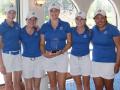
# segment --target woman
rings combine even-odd
[[[5,21],[0,25],[0,40],[1,38],[0,42],[1,50],[2,50],[0,54],[1,54],[0,57],[0,69],[1,73],[3,73],[5,81],[5,90],[21,90],[21,85],[20,87],[21,80],[21,76],[22,64],[20,54],[20,31],[21,29],[18,23],[14,21],[14,20],[16,16],[16,10],[15,6],[11,5],[5,9],[6,17]]]
[[[103,90],[104,85],[106,89],[107,90],[113,90],[113,84],[115,73],[118,73],[120,65],[120,34],[117,28],[113,25],[107,22],[107,19],[106,14],[104,10],[99,10],[95,12],[94,19],[96,24],[93,28],[92,33],[93,52],[92,54],[93,54],[92,71],[92,76],[94,80],[96,90]]]
[[[41,77],[42,77],[44,73],[43,71],[42,62],[43,58],[42,58],[39,46],[40,46],[40,30],[35,27],[37,22],[37,18],[38,20],[36,13],[32,11],[31,10],[28,14],[27,19],[26,17],[26,21],[27,25],[26,26],[22,28],[21,35],[21,40],[23,48],[23,54],[22,52],[23,59],[22,57],[23,61],[22,59],[23,63],[23,71],[22,69],[23,76],[25,83],[25,90],[40,90],[40,85]]]
[[[70,58],[70,73],[72,76],[76,84],[77,90],[81,90],[83,89],[84,86],[84,90],[90,90],[90,76],[89,78],[91,71],[91,63],[89,53],[89,43],[90,45],[91,34],[89,29],[86,25],[86,16],[84,12],[82,11],[78,13],[77,12],[75,19],[76,23],[76,27],[73,27],[72,30],[72,46]],[[82,86],[82,81],[83,81],[83,87]],[[81,75],[82,77],[82,79],[84,80],[81,80]]]
[[[57,88],[56,86],[57,84],[58,81],[58,86],[59,90],[65,90],[65,79],[68,65],[67,56],[67,52],[66,54],[67,50],[71,47],[71,40],[70,27],[68,23],[63,21],[59,19],[60,9],[60,4],[58,3],[52,3],[49,8],[50,20],[46,23],[42,25],[41,30],[41,43],[40,45],[41,51],[44,57],[46,57],[45,65],[44,66],[46,67],[44,67],[48,74],[49,79],[50,83],[50,90],[56,90]]]

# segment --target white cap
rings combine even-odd
[[[51,4],[50,5],[48,9],[49,10],[53,9],[54,8],[60,10],[60,3],[56,2]]]
[[[94,15],[94,17],[99,14],[103,16],[106,16],[106,12],[104,10],[100,9],[96,11]]]
[[[10,5],[9,6],[5,8],[5,12],[14,11],[16,12],[16,7],[12,4]]]
[[[37,20],[38,17],[35,11],[29,11],[29,13],[27,15],[26,19],[31,19],[29,18],[35,17]]]
[[[86,15],[85,12],[81,11],[77,13],[75,17],[76,17],[80,16],[81,18],[86,19]]]

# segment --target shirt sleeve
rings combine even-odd
[[[45,24],[43,24],[40,29],[40,34],[45,34],[45,27],[46,29]]]
[[[66,30],[65,28],[66,33],[71,33],[71,31],[70,24],[68,23],[66,23]]]
[[[3,31],[4,29],[2,25],[0,25],[0,37],[2,37],[4,32]]]
[[[120,32],[117,27],[113,26],[112,28],[111,26],[111,31],[112,37],[120,36]]]

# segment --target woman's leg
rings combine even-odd
[[[84,76],[82,77],[83,81],[84,90],[90,90],[90,76]]]
[[[59,90],[66,90],[65,86],[66,80],[66,73],[63,73],[57,72],[57,74],[58,86]]]
[[[32,79],[32,78],[28,79],[24,79],[25,83],[25,90],[33,90]]]
[[[50,83],[50,90],[57,90],[57,82],[56,75],[56,71],[51,71],[53,72],[47,72],[48,74],[49,79]]]
[[[21,78],[21,90],[25,90],[25,89],[24,80],[23,82]]]
[[[19,71],[15,71],[14,73],[13,71],[13,84],[14,90],[22,90],[21,85],[21,77],[22,79],[21,74],[23,72]]]
[[[4,76],[5,84],[5,90],[15,90],[13,89],[12,76],[12,72],[8,73],[7,72]]]
[[[104,85],[104,81],[103,78],[99,77],[94,77],[96,78],[93,78],[96,90],[103,90]]]
[[[41,78],[33,78],[33,82],[32,80],[33,84],[33,88],[35,89],[32,90],[40,90],[40,86]]]
[[[82,85],[81,76],[79,75],[77,76],[73,76],[73,78],[76,84],[77,90],[84,90],[82,89]]]
[[[111,79],[104,79],[105,86],[106,90],[114,90],[113,87],[113,81],[115,80]]]

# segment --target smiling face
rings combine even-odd
[[[27,21],[27,26],[31,28],[32,28],[36,25],[37,21],[37,18],[36,17],[32,17],[30,18],[29,18],[25,21]]]
[[[53,9],[50,9],[49,13],[50,11],[50,18],[51,20],[55,20],[59,18],[60,10],[55,8],[51,8]]]
[[[76,22],[76,26],[79,27],[84,27],[86,22],[86,19],[81,18],[83,17],[77,16],[75,19]]]
[[[16,11],[12,10],[11,10],[7,12],[6,13],[6,19],[10,21],[13,21],[15,19],[16,15]]]
[[[106,24],[107,23],[107,19],[106,16],[104,16],[100,14],[99,14],[95,16],[94,19],[96,23],[96,24],[99,28],[103,28]]]

